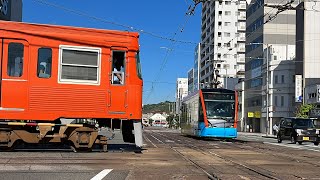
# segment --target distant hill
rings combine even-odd
[[[166,102],[162,102],[157,104],[147,104],[143,106],[143,113],[159,113],[166,112],[167,114],[171,114],[173,111],[174,106],[174,102],[164,101]]]

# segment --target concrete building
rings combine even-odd
[[[22,0],[1,0],[0,3],[0,20],[15,21],[22,21]]]
[[[152,120],[152,126],[159,126],[163,127],[167,125],[168,124],[166,120],[166,117],[158,113],[157,113],[153,115],[149,118]]]
[[[298,87],[304,90],[303,99],[306,104],[313,103],[320,104],[320,96],[318,96],[318,85],[320,85],[320,73],[318,70],[320,66],[320,23],[320,3],[310,2],[303,2],[298,5],[297,10],[297,32],[296,55],[297,59],[296,68],[296,75],[302,75],[302,87]]]
[[[193,90],[190,92],[194,92],[200,89],[200,82],[199,84],[200,76],[200,63],[201,59],[200,52],[200,43],[196,46],[195,51],[194,61],[194,65],[193,69],[194,71],[193,75],[194,73],[193,81],[194,85],[193,86]]]
[[[237,130],[240,131],[246,132],[247,131],[246,128],[247,125],[245,123],[245,115],[244,108],[245,110],[244,104],[245,106],[244,95],[244,91],[245,81],[242,81],[235,85],[235,90],[237,91],[238,97],[238,119]]]
[[[260,132],[272,134],[272,127],[276,120],[282,116],[287,116],[292,109],[292,100],[294,95],[290,88],[293,84],[294,71],[292,68],[294,53],[292,50],[295,44],[296,24],[296,12],[291,10],[282,12],[276,16],[270,22],[269,18],[276,14],[277,9],[265,6],[264,4],[273,5],[279,5],[287,3],[287,1],[282,2],[271,0],[257,0],[251,2],[247,8],[246,35],[246,71],[245,75],[246,79],[245,86],[245,106],[246,122],[249,126],[249,130],[253,132]],[[281,91],[277,90],[281,87]],[[293,4],[295,7],[297,4]]]
[[[229,1],[208,1],[203,4],[202,8],[201,47],[201,58],[199,70],[200,72],[200,84],[204,87],[209,86],[213,81],[213,73],[217,68],[222,79],[244,77],[245,49],[245,42],[246,0]],[[226,87],[224,83],[229,81],[226,80],[220,80],[222,83],[222,87]],[[229,89],[233,89],[235,88],[230,86]]]
[[[189,70],[188,73],[188,94],[192,93],[194,89],[194,78],[195,74],[194,73],[194,69],[193,68]]]
[[[188,95],[188,78],[179,78],[177,79],[176,90],[176,114],[179,114],[182,100],[184,97]]]

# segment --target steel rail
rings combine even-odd
[[[227,162],[232,163],[236,165],[246,169],[259,175],[267,178],[276,180],[280,180],[280,179],[272,175],[261,172],[260,171],[250,167],[241,163],[236,162],[228,158],[226,158],[222,156],[215,153],[209,152],[208,152],[202,148],[200,148],[196,146],[190,144],[186,144],[185,142],[186,147],[192,148],[192,149],[200,151],[204,153],[212,155],[221,159]],[[169,138],[169,137],[158,132],[152,132],[154,133],[164,137],[172,140],[172,138]],[[266,171],[268,171],[267,169]]]

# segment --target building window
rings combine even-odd
[[[279,76],[275,75],[275,84],[278,84],[278,77]]]
[[[66,82],[84,84],[99,84],[100,70],[101,49],[99,48],[80,47],[68,46],[60,46],[60,51],[59,82]]]
[[[230,37],[231,35],[231,33],[225,32],[224,35],[226,37]]]
[[[285,106],[284,105],[284,96],[281,96],[281,107]]]
[[[221,37],[222,35],[222,33],[220,32],[218,32],[218,37]]]
[[[21,77],[23,73],[23,67],[24,49],[24,45],[21,43],[9,43],[8,48],[8,60],[7,71],[7,75],[13,77]]]
[[[285,76],[283,74],[281,77],[281,83],[285,83]]]
[[[225,1],[225,5],[231,5],[231,1]]]
[[[225,15],[228,16],[232,15],[231,14],[231,11],[225,11]]]
[[[39,48],[38,51],[38,55],[37,72],[37,76],[40,78],[49,78],[51,77],[52,59],[52,49],[50,48]]]
[[[231,22],[225,22],[224,25],[226,26],[230,26],[231,24]]]
[[[278,97],[276,96],[274,96],[274,101],[275,99],[274,103],[275,101],[275,106],[278,106]]]

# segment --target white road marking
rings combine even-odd
[[[150,139],[143,135],[145,139],[151,143],[155,148],[158,148]]]
[[[175,141],[169,140],[165,140],[165,142],[175,143],[173,142]]]
[[[150,136],[151,136],[159,142],[163,144],[165,143],[163,142],[154,136],[150,134]]]
[[[304,150],[309,150],[311,151],[320,152],[320,150],[312,148],[306,148],[304,147],[308,145],[306,145],[302,146],[301,144],[300,146],[298,145],[290,144],[292,145],[285,144],[277,143],[263,142],[266,144],[270,144],[280,146],[292,148]],[[307,147],[312,147],[310,146],[309,146]]]
[[[103,170],[95,176],[92,178],[90,179],[93,180],[101,180],[113,170],[111,169],[105,169]]]

